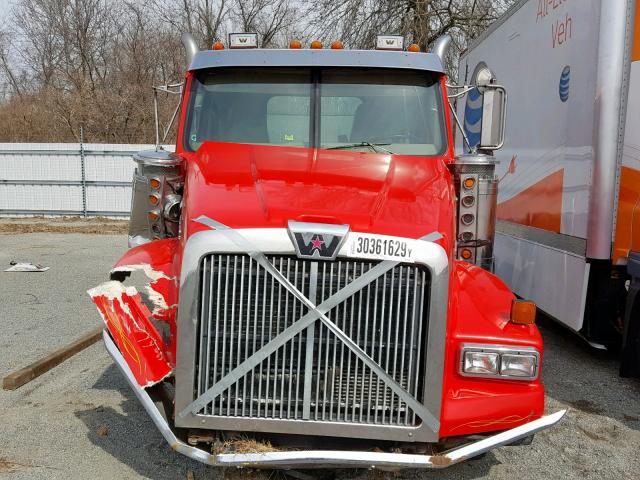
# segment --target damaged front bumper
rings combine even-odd
[[[380,469],[423,468],[444,468],[482,454],[494,448],[512,443],[552,426],[561,420],[567,411],[563,410],[470,444],[436,455],[430,455],[374,452],[368,451],[308,450],[300,451],[280,451],[257,453],[210,454],[203,450],[189,445],[177,438],[165,418],[147,392],[139,384],[108,332],[104,330],[103,335],[105,346],[126,378],[130,386],[165,439],[175,451],[206,464],[224,467],[235,467],[283,469],[300,468],[376,468]]]

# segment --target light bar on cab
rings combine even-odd
[[[404,47],[404,37],[399,35],[377,35],[376,48],[378,50],[396,50],[401,51]]]
[[[255,33],[230,33],[229,36],[229,48],[233,49],[254,48],[258,48],[258,35]]]

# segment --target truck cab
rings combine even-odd
[[[189,64],[183,86],[175,153],[159,149],[135,156],[129,251],[115,264],[109,281],[89,291],[105,322],[104,343],[150,416],[175,450],[212,465],[272,468],[336,467],[423,468],[444,467],[527,437],[558,422],[564,411],[544,417],[544,389],[540,379],[543,354],[542,338],[535,324],[535,305],[518,299],[491,270],[496,181],[493,157],[486,152],[456,157],[453,143],[455,117],[442,60],[450,39],[440,40],[431,54],[403,48],[401,37],[379,36],[377,50],[346,51],[338,41],[325,50],[316,41],[307,49],[293,41],[290,49],[258,50],[254,34],[233,34],[227,44],[200,52],[190,34],[183,37]],[[490,112],[496,89],[484,83],[485,112]],[[491,139],[500,121],[485,121],[486,137]],[[233,448],[237,438],[254,440],[253,448]],[[129,284],[137,271],[147,280],[141,287]]]

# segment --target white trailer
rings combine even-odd
[[[501,179],[498,199],[495,270],[517,294],[535,301],[539,308],[599,348],[619,343],[624,334],[623,375],[640,375],[640,319],[638,281],[631,281],[640,269],[640,9],[634,0],[521,0],[462,54],[458,81],[467,83],[479,65],[489,64],[497,82],[509,92],[505,148],[495,154],[501,162],[496,171]],[[478,144],[478,128],[482,120],[481,107],[471,94],[465,103],[458,104],[458,114],[471,145]]]

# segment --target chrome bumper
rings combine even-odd
[[[220,454],[214,455],[187,444],[177,438],[147,392],[138,385],[131,371],[106,329],[103,333],[103,339],[107,350],[125,376],[130,386],[165,439],[174,450],[193,459],[207,464],[224,467],[274,468],[371,468],[388,469],[413,468],[443,468],[479,455],[499,446],[509,444],[554,425],[566,414],[565,409],[526,424],[438,455],[425,455],[371,452],[367,451],[342,451],[320,450],[296,451],[279,451],[264,453]]]

